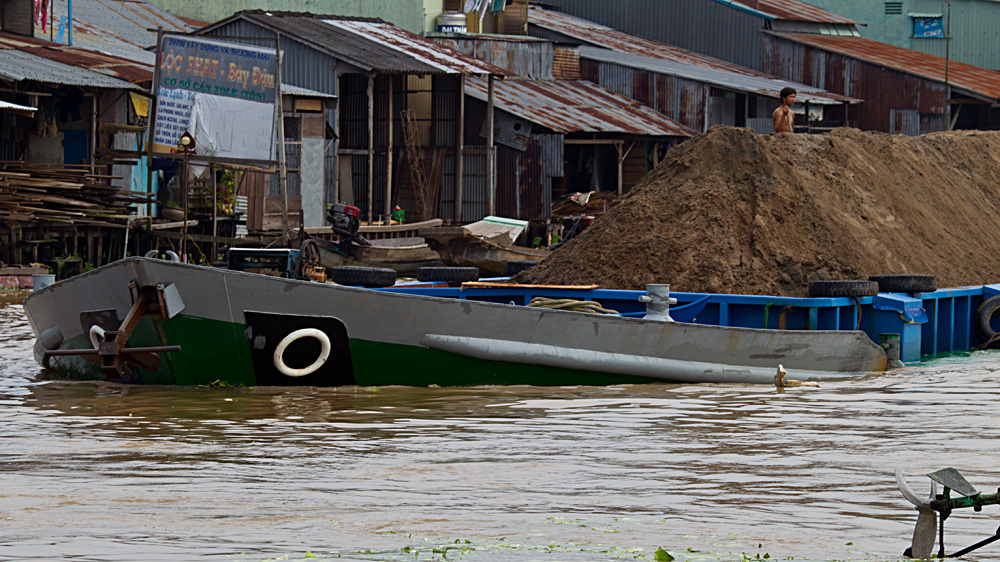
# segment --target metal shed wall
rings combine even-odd
[[[335,58],[298,42],[284,35],[281,39],[281,48],[284,53],[283,61],[290,61],[282,65],[282,82],[328,94],[337,95],[337,80],[334,72],[337,62]],[[227,41],[259,46],[273,49],[275,36],[274,32],[245,20],[237,20],[204,34],[208,36],[225,37]],[[232,39],[233,36],[248,39]]]
[[[331,56],[294,40],[286,36],[281,37],[281,49],[284,54],[281,72],[282,84],[289,84],[336,96],[338,93],[336,68],[337,60]],[[274,48],[275,44],[275,34],[270,30],[245,20],[236,20],[218,28],[206,32],[204,36],[225,38],[224,40],[243,44]],[[337,142],[327,143],[324,153],[324,196],[327,203],[332,202],[336,196],[335,187]],[[326,121],[332,130],[336,130],[337,116],[336,104],[330,103],[325,113]],[[290,194],[293,187],[289,184]],[[235,37],[246,39],[233,39]]]
[[[789,80],[793,80],[866,101],[850,108],[850,125],[858,128],[892,133],[917,134],[946,129],[947,90],[944,84],[787,40],[776,36],[767,36],[763,70]]]
[[[942,38],[913,38],[913,19],[909,14],[913,12],[940,13],[947,22],[947,7],[945,2],[936,0],[901,0],[902,8],[899,14],[886,15],[884,2],[860,2],[856,0],[803,0],[807,3],[867,23],[859,29],[863,37],[906,48],[944,57],[946,41]],[[954,2],[951,7],[951,25],[950,57],[955,60],[991,69],[1000,69],[1000,34],[995,32],[1000,23],[1000,4],[992,0],[965,0]]]
[[[758,70],[763,68],[763,35],[759,32],[764,26],[764,18],[740,10],[728,7],[713,0],[620,0],[616,2],[597,2],[582,0],[546,0],[546,4],[554,6],[567,13],[628,33],[652,39],[712,56]],[[531,34],[545,38],[534,25]]]
[[[583,59],[581,65],[582,78],[596,83],[615,92],[640,102],[700,133],[706,129],[706,104],[710,89],[706,84],[678,77],[647,72],[615,64]]]
[[[437,38],[437,42],[463,53],[510,71],[522,77],[538,79],[553,79],[553,44],[541,41],[515,41],[483,40],[471,38]]]

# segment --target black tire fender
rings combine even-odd
[[[975,325],[977,334],[982,342],[987,342],[996,337],[998,332],[992,328],[991,321],[993,317],[1000,309],[1000,294],[985,300],[979,307],[976,312]],[[1000,345],[1000,341],[990,346]]]
[[[877,282],[865,280],[821,280],[809,282],[808,293],[809,297],[857,297],[876,296],[879,291],[879,286]]]
[[[388,287],[394,285],[396,281],[396,272],[388,268],[374,268],[355,266],[338,266],[329,270],[329,279],[335,283],[343,285],[370,287]]]
[[[417,277],[418,281],[427,282],[438,282],[459,283],[478,280],[479,276],[479,269],[475,267],[419,267],[417,270]]]
[[[937,289],[937,281],[936,276],[927,274],[889,274],[885,275],[873,275],[869,277],[870,281],[878,282],[879,292],[906,293],[910,294],[917,293],[932,292]]]

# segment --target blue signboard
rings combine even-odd
[[[941,17],[916,17],[912,19],[914,20],[913,35],[914,38],[944,38],[944,32]]]

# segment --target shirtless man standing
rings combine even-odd
[[[796,102],[796,90],[790,87],[785,87],[780,91],[781,104],[772,114],[773,127],[776,133],[790,133],[794,131],[793,126],[794,114],[791,110],[791,106]]]

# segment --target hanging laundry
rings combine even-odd
[[[478,5],[479,19],[479,26],[480,32],[482,29],[482,23],[486,13],[490,5],[490,0],[480,0]]]
[[[56,122],[56,106],[55,101],[50,97],[40,101],[43,110],[36,113],[36,122],[37,126],[36,133],[40,138],[55,138],[58,134],[58,130]]]
[[[490,0],[490,5],[489,10],[492,12],[503,12],[506,4],[506,0]]]
[[[34,25],[40,25],[45,33],[47,24],[49,5],[49,0],[34,0]]]

